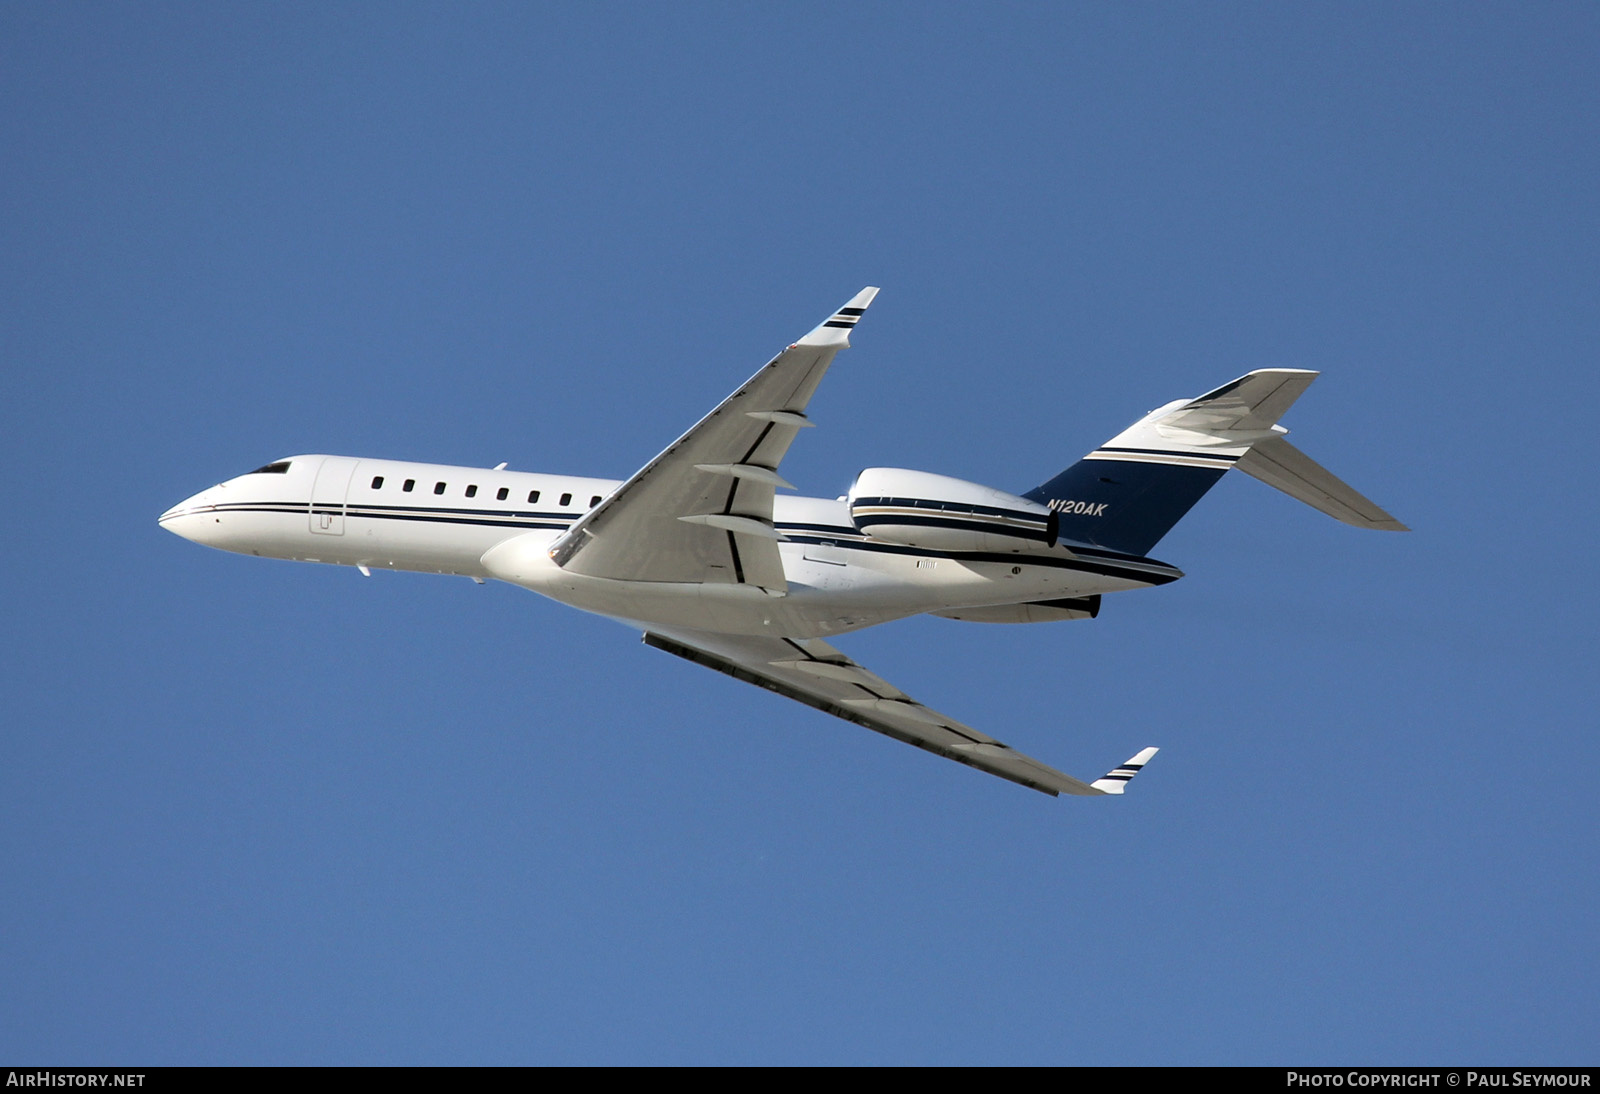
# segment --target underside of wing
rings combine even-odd
[[[775,489],[787,485],[776,470],[799,430],[811,424],[803,413],[837,351],[848,346],[848,334],[878,291],[867,287],[799,342],[784,350],[726,400],[581,519],[552,548],[552,558],[565,569],[590,576],[633,581],[749,584],[780,593],[787,590],[772,520]]]
[[[1091,784],[1062,773],[916,701],[823,641],[712,634],[676,630],[645,633],[646,644],[772,691],[909,744],[1048,794],[1100,795],[1117,794],[1157,750],[1150,747]]]

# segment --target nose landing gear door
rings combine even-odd
[[[358,461],[354,459],[341,457],[326,457],[319,469],[313,487],[309,510],[309,527],[311,532],[332,535],[344,535],[345,507],[349,484]]]

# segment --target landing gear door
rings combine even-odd
[[[326,457],[319,469],[313,487],[309,510],[309,528],[312,533],[332,535],[344,535],[346,496],[353,473],[359,460],[341,457]]]

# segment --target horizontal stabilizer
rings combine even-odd
[[[1189,402],[1166,416],[1164,423],[1197,432],[1234,433],[1269,430],[1318,376],[1315,371],[1294,369],[1263,369],[1252,372]]]
[[[1408,531],[1407,527],[1302,452],[1280,436],[1256,442],[1235,464],[1236,468],[1338,520],[1357,527],[1379,530]]]

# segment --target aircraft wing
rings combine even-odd
[[[781,595],[787,588],[777,545],[781,537],[772,526],[775,488],[789,485],[777,475],[777,467],[799,430],[810,425],[803,412],[838,350],[848,347],[848,334],[879,290],[869,286],[798,342],[785,349],[726,400],[571,527],[551,548],[551,558],[564,569],[591,576],[633,581],[750,584]]]
[[[695,631],[645,632],[644,643],[772,691],[909,744],[1053,796],[1063,793],[1078,795],[1122,794],[1126,784],[1158,750],[1149,747],[1098,780],[1088,784],[1047,766],[959,722],[922,705],[823,641],[716,634]]]

